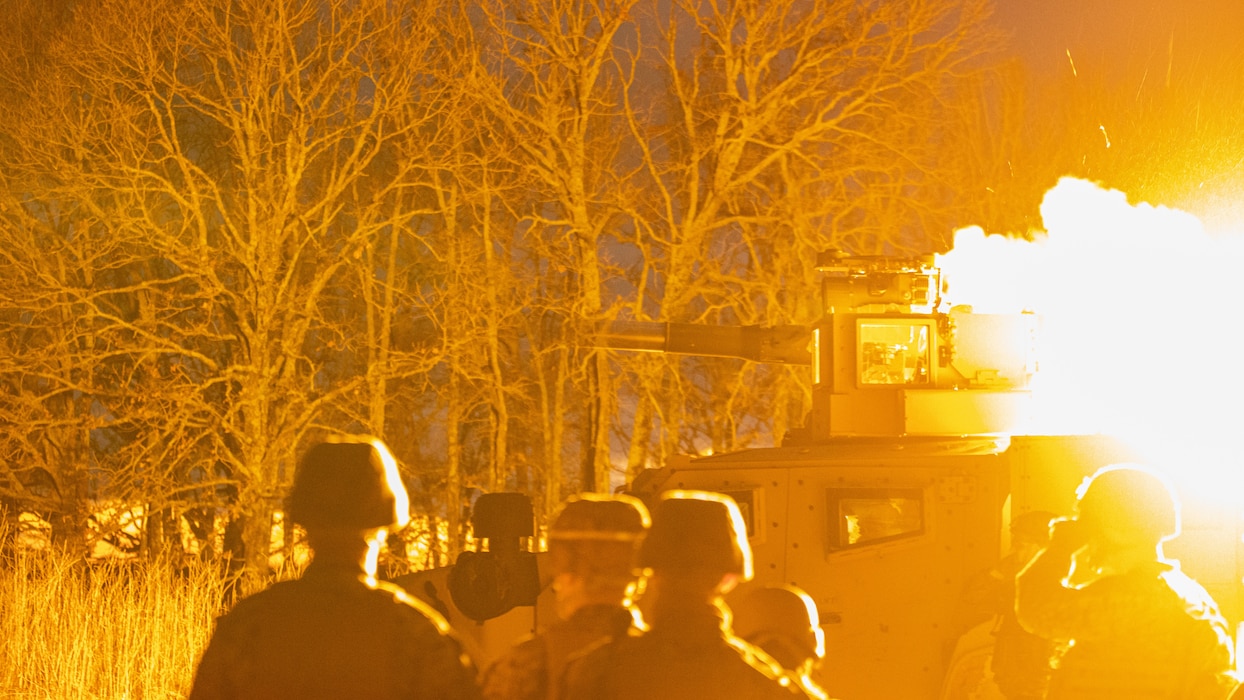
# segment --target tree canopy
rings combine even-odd
[[[272,513],[279,510],[299,450],[318,435],[342,431],[380,434],[402,462],[418,507],[448,521],[452,551],[470,493],[521,488],[547,512],[572,491],[609,489],[673,453],[771,443],[803,419],[810,379],[804,371],[732,361],[633,355],[589,347],[590,324],[606,320],[653,320],[721,324],[808,324],[818,316],[812,259],[828,247],[859,254],[932,252],[947,247],[952,228],[982,211],[974,201],[998,170],[979,126],[1009,123],[995,86],[985,0],[917,0],[902,3],[829,0],[556,0],[552,2],[336,0],[10,0],[0,79],[0,263],[0,478],[9,499],[62,514],[64,532],[80,532],[95,502],[108,497],[175,518],[195,507],[225,507],[244,528],[250,566],[264,566]]]

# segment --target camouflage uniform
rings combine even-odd
[[[473,668],[441,616],[391,584],[371,583],[357,570],[313,563],[300,580],[279,583],[240,602],[233,610],[218,620],[216,630],[201,660],[190,696],[191,700],[262,698],[403,698],[478,698]]]
[[[1162,556],[1162,543],[1180,534],[1180,508],[1176,492],[1165,476],[1140,464],[1116,464],[1101,468],[1078,488],[1074,519],[1053,521],[1048,544],[1016,578],[1016,611],[1019,622],[1030,632],[1059,643],[1046,697],[1051,700],[1091,700],[1111,698],[1134,700],[1224,700],[1234,685],[1231,641],[1225,620],[1207,591]],[[1090,578],[1071,586],[1063,582],[1070,575],[1080,579],[1082,569]]]
[[[518,644],[489,667],[483,677],[483,696],[489,700],[555,700],[559,697],[560,681],[569,657],[601,641],[625,636],[632,623],[632,614],[623,606],[591,605],[579,609],[569,619],[560,621],[538,634]]]
[[[1061,581],[1067,571],[1067,558],[1042,555],[1021,575],[1019,619],[1034,634],[1064,642],[1064,650],[1056,656],[1047,696],[1049,700],[1155,699],[1222,700],[1234,686],[1232,650],[1227,624],[1207,592],[1170,562],[1154,561],[1122,574],[1108,575],[1077,589],[1064,586]]]
[[[646,632],[633,631],[631,635],[600,646],[571,662],[566,671],[562,697],[566,700],[682,700],[690,698],[753,700],[773,699],[786,700],[805,697],[775,663],[755,647],[726,633],[722,609],[707,603],[658,602],[652,613],[652,628]]]

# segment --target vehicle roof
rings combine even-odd
[[[749,449],[700,457],[690,457],[684,468],[727,468],[733,466],[754,466],[789,467],[830,462],[852,462],[924,460],[951,457],[993,456],[1006,452],[1011,442],[1006,436],[969,436],[956,438],[936,437],[841,437],[813,444]]]

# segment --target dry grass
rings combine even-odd
[[[281,567],[271,580],[228,581],[219,567],[192,560],[185,562],[121,560],[88,563],[81,558],[46,546],[46,539],[34,538],[37,547],[21,546],[8,520],[0,517],[0,698],[44,698],[157,699],[184,698],[188,694],[197,660],[209,639],[215,617],[221,613],[229,584],[236,584],[235,595],[246,596],[277,580],[297,577],[307,557],[303,555]],[[415,540],[423,559],[441,559],[428,551],[429,533],[420,531],[405,534]],[[405,559],[385,561],[399,574],[412,569],[409,554]],[[412,543],[404,540],[407,551]]]
[[[0,698],[183,698],[188,693],[197,659],[208,640],[214,618],[219,612],[226,581],[208,565],[181,570],[169,563],[121,562],[88,565],[80,559],[53,551],[8,551],[0,565]]]

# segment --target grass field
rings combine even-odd
[[[0,566],[0,698],[183,698],[188,693],[196,661],[210,635],[213,619],[220,612],[226,582],[215,566],[119,561],[88,565],[82,558],[50,550],[9,549]]]
[[[188,693],[196,660],[206,643],[223,597],[224,581],[207,566],[177,574],[172,566],[134,562],[90,566],[67,556],[46,552],[21,553],[0,571],[0,636],[4,641],[0,657],[0,696],[7,698],[181,698]]]
[[[193,558],[173,562],[118,559],[91,562],[46,545],[45,539],[35,546],[18,546],[12,521],[0,517],[0,543],[5,543],[0,558],[0,698],[63,699],[81,698],[120,699],[182,699],[188,694],[197,660],[209,638],[214,618],[223,612],[229,582],[217,562],[209,564]],[[443,563],[444,525],[425,518],[403,532],[406,557],[401,560],[386,559],[390,574],[406,573],[414,562],[425,566]],[[301,555],[283,565],[277,579],[295,576],[306,559],[304,547]],[[256,581],[236,591],[243,595],[263,587],[270,581]]]

